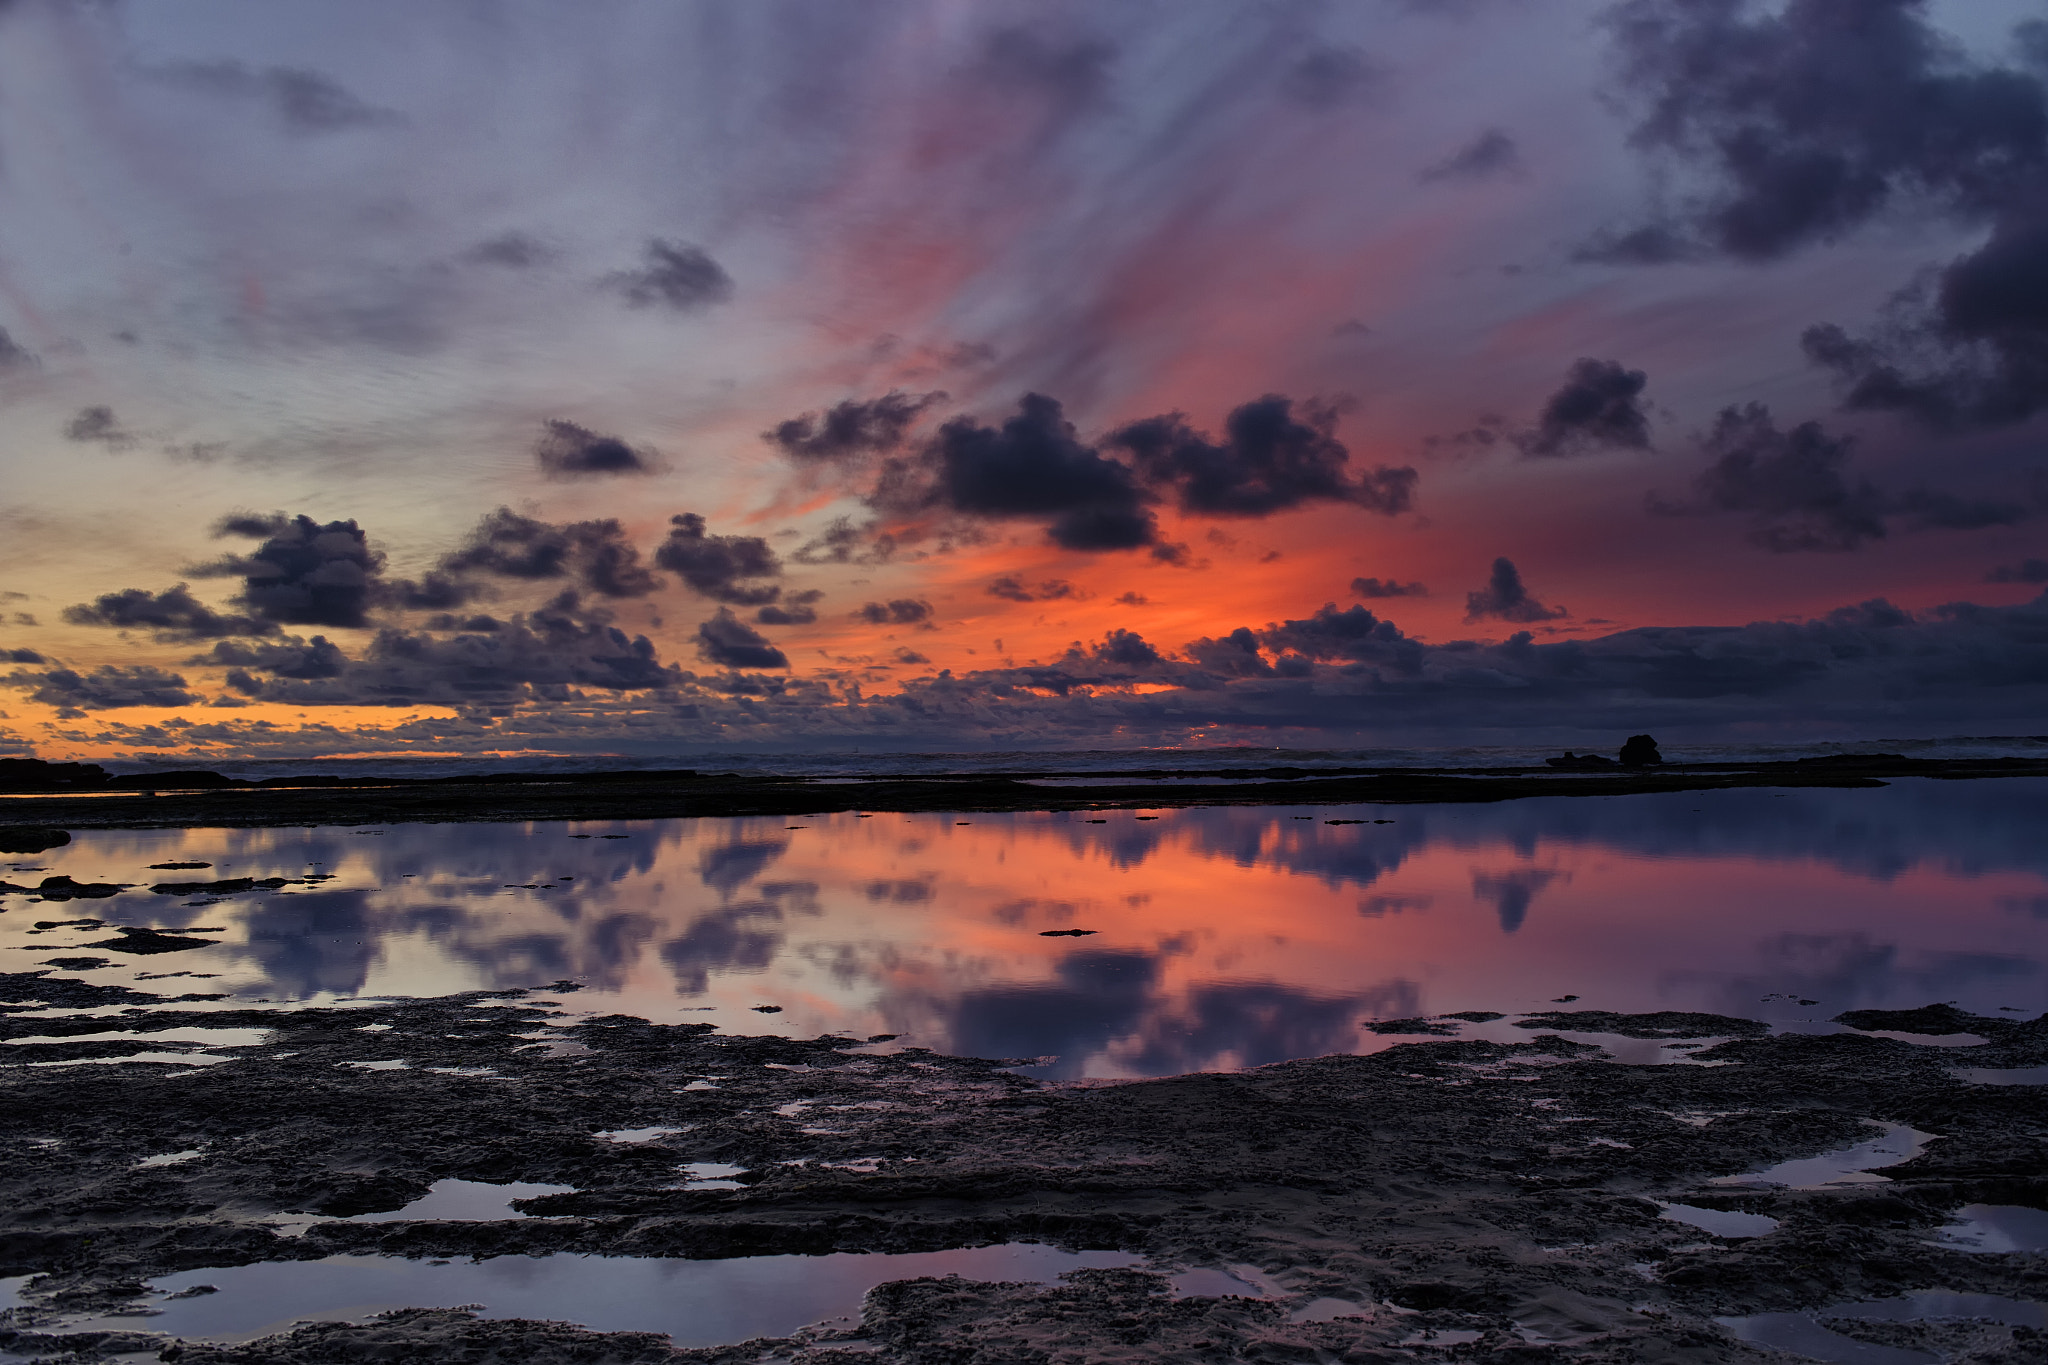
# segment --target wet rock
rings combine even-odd
[[[1995,1183],[2048,1199],[2038,1096],[1956,1081],[1953,1067],[2008,1043],[1937,1049],[1855,1034],[1751,1036],[1714,1047],[1718,1067],[1615,1065],[1591,1047],[1551,1036],[1514,1044],[1444,1039],[1228,1073],[1063,1086],[919,1048],[879,1055],[839,1038],[744,1037],[616,1015],[563,1025],[521,991],[292,1010],[182,1011],[140,993],[100,987],[78,1003],[153,1005],[148,1012],[0,1019],[8,1027],[80,1040],[146,1028],[265,1027],[272,1037],[197,1075],[173,1067],[0,1068],[0,1275],[65,1270],[78,1284],[257,1261],[374,1253],[426,1258],[559,1252],[682,1257],[925,1250],[1019,1240],[1140,1252],[1161,1268],[1253,1264],[1292,1297],[1172,1297],[1159,1273],[1080,1271],[1057,1285],[990,1285],[955,1279],[900,1280],[869,1295],[859,1333],[873,1365],[1050,1360],[1484,1360],[1766,1362],[1713,1324],[1715,1315],[1802,1309],[1936,1286],[2038,1299],[2039,1257],[1970,1253],[1934,1244],[1932,1229]],[[321,1324],[253,1343],[175,1347],[194,1365],[306,1365],[376,1360],[826,1362],[840,1336],[679,1351],[651,1337],[411,1310],[361,1324]],[[351,1192],[384,1208],[444,1178],[565,1184],[573,1191],[521,1202],[522,1220],[320,1224],[293,1239],[260,1223],[284,1208],[339,1208]],[[1705,1182],[1865,1140],[1874,1121],[1912,1124],[1941,1138],[1879,1189],[1732,1192]],[[1783,1222],[1769,1235],[1731,1244],[1660,1217],[1657,1200],[1764,1213]],[[1582,1014],[1551,1025],[1660,1038],[1720,1016]],[[678,1162],[721,1162],[749,1173],[735,1190],[675,1189]],[[41,973],[0,976],[0,997],[49,999],[68,984]],[[1328,1322],[1290,1322],[1292,1310],[1321,1295],[1367,1306]],[[547,1023],[587,1050],[562,1058],[525,1051]],[[599,1133],[658,1125],[680,1130],[656,1145],[607,1141]],[[143,1157],[194,1146],[207,1159],[137,1170]],[[1522,1321],[1567,1323],[1548,1345],[1516,1335]],[[403,1055],[410,1070],[366,1072],[342,1063]],[[1448,1348],[1409,1341],[1423,1330],[1465,1334]],[[488,1068],[495,1079],[428,1069]]]
[[[1616,766],[1615,761],[1599,755],[1581,755],[1568,751],[1566,753],[1545,760],[1546,765],[1554,769],[1567,770],[1596,770],[1609,769]]]
[[[1618,754],[1621,765],[1628,767],[1642,767],[1662,764],[1663,760],[1654,737],[1644,733],[1628,737]]]
[[[230,878],[211,881],[169,882],[152,885],[150,891],[165,895],[228,895],[259,889],[277,889],[288,885],[299,884],[299,880],[274,876],[267,878]]]
[[[1040,931],[1039,936],[1048,937],[1072,937],[1091,936],[1096,934],[1100,931],[1084,929],[1062,929],[1056,930]]]
[[[185,934],[148,927],[118,927],[118,938],[94,941],[82,946],[138,955],[159,954],[212,946],[220,940],[199,938]]]
[[[150,870],[194,870],[212,868],[212,863],[201,861],[174,861],[148,865]]]
[[[112,965],[112,959],[98,957],[68,956],[42,960],[47,965],[70,971],[81,971],[92,970]]]
[[[112,897],[131,887],[125,884],[99,883],[79,883],[67,875],[46,877],[35,890],[44,901],[58,902],[80,899],[102,899]]]
[[[156,1352],[168,1343],[162,1335],[125,1331],[89,1331],[76,1333],[21,1331],[0,1325],[0,1349],[19,1359],[46,1361],[83,1362],[131,1353]]]
[[[1404,1035],[1455,1036],[1457,1032],[1455,1025],[1437,1019],[1423,1018],[1407,1018],[1405,1019],[1370,1021],[1363,1026],[1373,1033],[1385,1035]]]
[[[0,853],[37,853],[70,844],[70,834],[63,829],[41,826],[0,826]]]
[[[1516,1021],[1514,1027],[1534,1030],[1543,1029],[1613,1034],[1643,1039],[1721,1037],[1747,1038],[1769,1035],[1771,1026],[1759,1021],[1704,1013],[1669,1011],[1630,1015],[1603,1011],[1556,1011],[1529,1015]]]

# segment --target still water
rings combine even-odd
[[[732,1033],[900,1035],[895,1045],[985,1056],[1042,1059],[1039,1075],[1122,1078],[1228,1068],[1387,1045],[1366,1022],[1454,1011],[1547,1009],[1705,1010],[1815,1029],[1841,1010],[1951,1002],[1980,1013],[2048,1011],[2048,779],[1901,781],[1883,789],[1533,799],[1482,806],[1290,807],[1010,814],[889,814],[595,824],[473,824],[79,833],[70,847],[0,860],[0,879],[33,887],[45,876],[140,884],[115,898],[51,903],[16,894],[0,899],[0,960],[16,971],[63,959],[62,974],[168,993],[225,990],[237,1005],[579,983],[557,998],[575,1011],[711,1022]],[[330,879],[225,896],[152,893],[155,881],[313,875]],[[190,931],[211,945],[140,956],[108,947],[119,925]],[[164,862],[207,862],[209,869],[149,871]]]

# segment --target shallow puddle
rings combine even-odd
[[[1861,1342],[1823,1327],[1812,1315],[1803,1313],[1771,1313],[1715,1320],[1744,1342],[1838,1365],[1937,1365],[1940,1358],[1928,1352]]]
[[[2048,1251],[2048,1211],[2021,1206],[1974,1204],[1958,1209],[1955,1222],[1940,1229],[1936,1237],[1945,1244],[1966,1250],[1990,1253]]]
[[[1756,1172],[1718,1177],[1706,1183],[1719,1186],[1782,1186],[1794,1189],[1815,1189],[1851,1185],[1891,1183],[1877,1171],[1913,1159],[1937,1136],[1919,1132],[1904,1124],[1885,1124],[1882,1136],[1840,1150],[1779,1163]]]
[[[178,1337],[240,1340],[287,1330],[294,1321],[358,1319],[391,1308],[478,1305],[481,1317],[568,1321],[600,1331],[638,1330],[665,1333],[679,1346],[718,1345],[763,1336],[783,1336],[808,1324],[858,1313],[863,1294],[884,1281],[954,1274],[974,1280],[1048,1282],[1075,1268],[1136,1266],[1141,1258],[1118,1252],[1070,1252],[1022,1243],[927,1253],[744,1257],[719,1261],[567,1255],[498,1257],[474,1262],[427,1262],[381,1257],[343,1257],[182,1272],[155,1280],[152,1317],[103,1317],[66,1325],[63,1331],[122,1330],[159,1332]],[[201,1285],[219,1291],[185,1299],[173,1296]]]
[[[1776,1230],[1780,1225],[1779,1220],[1763,1215],[1711,1209],[1679,1203],[1661,1203],[1662,1218],[1698,1228],[1718,1237],[1736,1239],[1760,1237]]]

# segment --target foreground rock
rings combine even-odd
[[[6,1324],[24,1354],[110,1356],[114,1347],[65,1337],[66,1310],[145,1302],[149,1278],[180,1270],[348,1254],[437,1258],[566,1252],[701,1259],[755,1254],[933,1250],[1019,1240],[1142,1253],[1155,1270],[1248,1263],[1285,1288],[1285,1298],[1170,1297],[1160,1273],[1077,1271],[1060,1285],[993,1286],[954,1279],[897,1282],[870,1293],[860,1326],[714,1349],[676,1350],[660,1338],[430,1311],[311,1327],[245,1345],[168,1344],[165,1357],[193,1365],[392,1360],[925,1362],[1214,1360],[1759,1361],[1781,1358],[1735,1341],[1713,1318],[1947,1288],[2036,1300],[2048,1295],[2048,1257],[1965,1252],[1932,1234],[1965,1203],[2048,1205],[2048,1109],[2037,1086],[1966,1084],[1954,1069],[2048,1063],[2048,1020],[1986,1019],[1937,1010],[1853,1017],[1860,1029],[1981,1036],[1982,1046],[1934,1048],[1861,1033],[1738,1037],[1689,1054],[1706,1065],[1618,1066],[1592,1046],[1541,1033],[1515,1045],[1449,1039],[1227,1074],[1069,1087],[1018,1076],[998,1062],[876,1050],[856,1040],[749,1038],[616,1016],[569,1021],[553,1002],[519,991],[329,1010],[133,1008],[157,998],[31,973],[0,977],[0,1037],[47,1040],[7,1044],[0,1111],[0,1275],[35,1275]],[[1807,1191],[1709,1182],[1869,1139],[1880,1123],[1908,1124],[1939,1139],[1879,1184]],[[479,1222],[348,1222],[350,1215],[399,1209],[449,1178],[573,1186],[515,1206],[530,1218]],[[1725,1038],[1754,1028],[1712,1015],[1559,1014],[1540,1027],[1650,1037]],[[271,1029],[266,1040],[206,1069],[102,1059],[178,1049],[151,1037],[197,1026]],[[1661,1216],[1667,1201],[1778,1219],[1766,1236],[1721,1239]],[[1976,1362],[2038,1360],[2038,1344],[1994,1325],[1970,1349]],[[739,1166],[738,1189],[678,1189],[686,1161]],[[1327,1321],[1290,1320],[1317,1299],[1356,1307]],[[679,1130],[628,1143],[599,1134],[657,1127]],[[323,1216],[289,1237],[279,1214]],[[46,1015],[31,1002],[117,1011]]]

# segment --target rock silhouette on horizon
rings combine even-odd
[[[1629,737],[1620,751],[1619,760],[1623,766],[1636,767],[1662,764],[1663,760],[1653,737],[1645,733]]]

